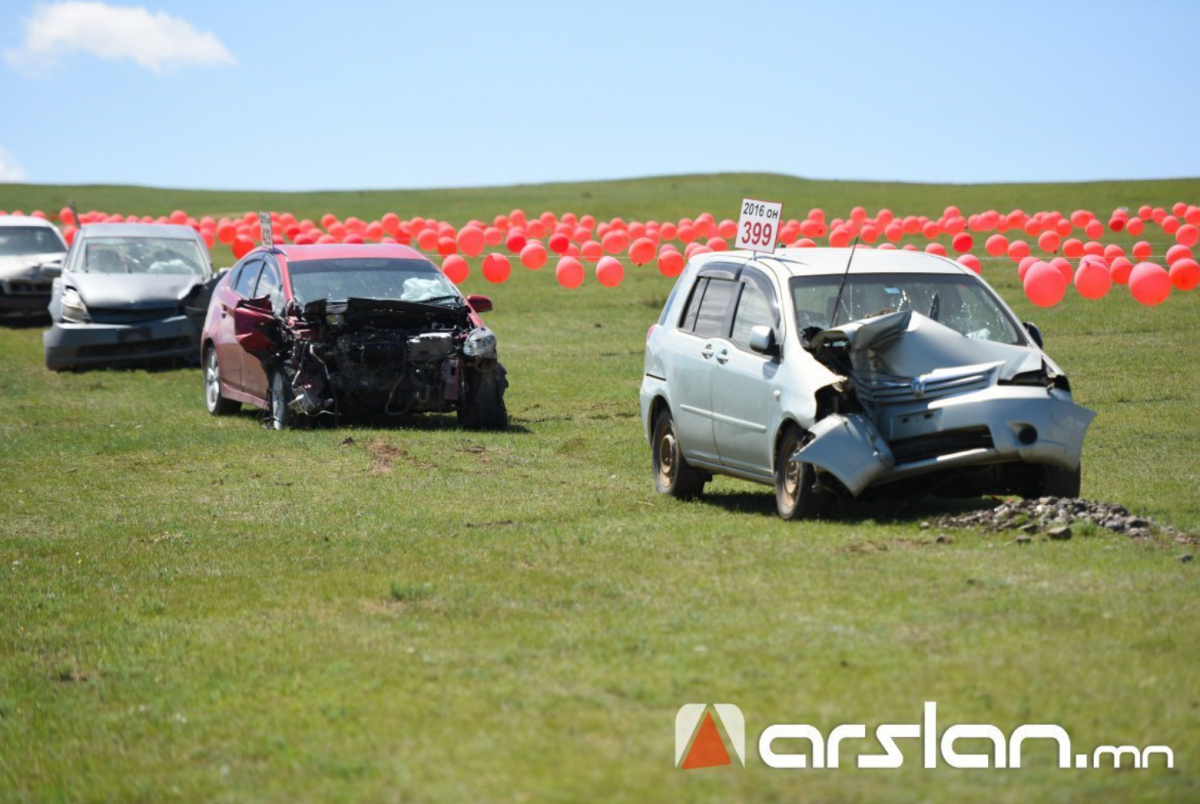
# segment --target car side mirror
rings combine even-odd
[[[467,303],[474,312],[478,314],[482,314],[493,310],[493,304],[491,298],[481,295],[473,294],[466,297]]]
[[[770,327],[766,326],[755,326],[750,329],[749,345],[750,349],[755,352],[763,355],[774,356],[778,355],[779,351],[775,336],[774,330]]]
[[[40,265],[40,271],[44,277],[53,279],[61,277],[63,268],[63,264],[61,260],[56,260]]]
[[[1039,328],[1031,322],[1023,322],[1023,325],[1027,331],[1030,337],[1039,348],[1043,348],[1044,343],[1042,334]]]

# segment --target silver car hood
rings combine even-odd
[[[196,287],[204,285],[204,277],[191,274],[100,274],[70,273],[63,276],[63,286],[75,287],[88,307],[111,309],[140,309],[170,306],[184,300]]]
[[[61,262],[65,256],[63,252],[50,252],[41,254],[31,254],[0,256],[0,279],[44,279],[43,275],[36,269],[43,264],[56,261]]]
[[[918,377],[941,369],[982,364],[999,364],[999,379],[1009,380],[1018,373],[1039,370],[1045,357],[1037,347],[1005,344],[980,338],[968,337],[917,312],[906,311],[858,320],[834,329],[823,330],[810,339],[810,351],[816,352],[824,345],[843,340],[848,343],[851,365],[856,373],[864,375],[886,375],[904,377]]]

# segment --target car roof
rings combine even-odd
[[[172,224],[118,223],[112,224],[85,224],[80,230],[80,236],[85,238],[98,237],[128,237],[132,238],[147,237],[196,240],[200,238],[198,232],[189,226]]]
[[[34,216],[24,215],[0,215],[0,227],[7,226],[40,226],[57,229],[52,223],[46,219]]]
[[[840,274],[846,272],[852,248],[793,248],[778,249],[772,254],[757,255],[749,250],[710,252],[693,258],[701,267],[706,263],[723,261],[745,263],[753,262],[761,267],[765,267],[784,277]],[[861,247],[855,249],[850,268],[851,274],[890,273],[974,274],[971,270],[952,260],[934,254],[897,249],[880,249]]]
[[[275,247],[274,251],[283,254],[288,262],[296,262],[312,260],[335,259],[372,258],[388,257],[396,259],[417,259],[431,263],[427,256],[407,246],[399,244],[318,244],[306,245],[280,244]]]

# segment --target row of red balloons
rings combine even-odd
[[[1194,287],[1191,248],[1200,242],[1200,206],[1177,202],[1169,211],[1164,207],[1116,208],[1108,217],[1107,230],[1138,236],[1151,224],[1177,241],[1166,252],[1167,269],[1148,261],[1154,252],[1150,241],[1135,242],[1130,250],[1138,265],[1129,262],[1121,245],[1098,243],[1106,228],[1095,212],[1079,209],[1068,215],[1055,211],[1001,213],[995,210],[965,215],[955,206],[947,206],[939,217],[899,216],[884,208],[870,217],[863,206],[855,206],[847,217],[827,220],[824,210],[814,207],[803,220],[789,219],[780,226],[777,237],[780,244],[811,248],[822,237],[833,247],[847,246],[854,237],[865,247],[917,249],[915,243],[897,244],[906,237],[950,237],[950,247],[964,266],[981,273],[982,261],[971,253],[976,234],[994,232],[984,240],[984,249],[991,258],[1007,257],[1017,263],[1028,295],[1035,304],[1057,304],[1072,282],[1087,299],[1103,296],[1113,282],[1128,284],[1135,298],[1148,304],[1162,303],[1173,287],[1184,291]],[[545,267],[551,252],[557,255],[556,275],[563,286],[576,287],[584,280],[583,262],[595,263],[597,279],[605,286],[619,285],[625,273],[618,253],[640,266],[656,260],[661,273],[676,277],[693,254],[727,249],[738,227],[730,218],[718,222],[711,213],[666,222],[613,219],[602,223],[593,216],[546,212],[532,218],[518,208],[487,222],[471,219],[459,229],[444,221],[421,217],[403,219],[391,212],[371,221],[325,213],[317,222],[287,213],[270,212],[275,239],[301,244],[387,242],[408,243],[443,257],[443,271],[456,283],[470,275],[467,257],[478,257],[489,247],[503,246],[532,271]],[[191,225],[212,248],[218,242],[229,245],[236,259],[249,252],[262,238],[258,214],[250,211],[236,217],[193,217],[181,209],[159,217],[111,214],[93,210],[76,217],[69,207],[54,215],[34,210],[33,215],[62,222],[67,240],[72,240],[78,224],[133,221]],[[504,254],[487,254],[481,268],[485,280],[505,282],[511,273],[511,261]],[[1047,254],[1062,254],[1044,262],[1033,257],[1033,247],[1019,235],[1036,238],[1036,247]],[[947,256],[947,247],[940,242],[929,242],[924,251]],[[1051,266],[1065,281],[1061,286],[1045,269]],[[1040,263],[1036,281],[1027,281],[1033,264]],[[1109,282],[1101,293],[1100,265]],[[1147,266],[1134,281],[1132,268]],[[1080,260],[1076,273],[1067,258]],[[1070,236],[1079,229],[1089,240]]]

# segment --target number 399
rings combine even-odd
[[[744,223],[744,229],[741,238],[743,242],[753,245],[771,245],[773,242],[774,230],[773,225],[769,223],[755,222],[748,221]]]

